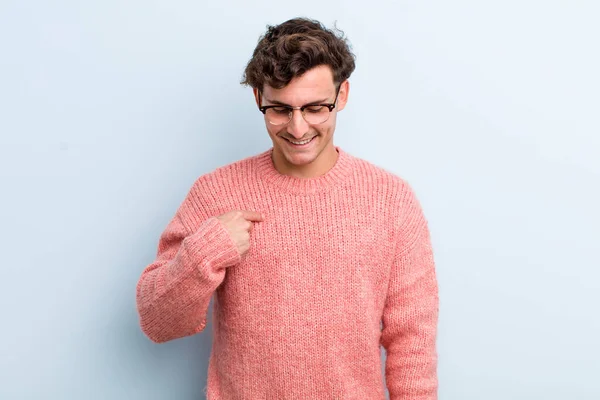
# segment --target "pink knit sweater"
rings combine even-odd
[[[200,332],[205,328],[209,302],[213,294],[213,344],[209,362],[206,392],[207,400],[320,399],[360,400],[385,399],[385,385],[392,400],[437,400],[437,362],[436,339],[438,312],[438,289],[428,226],[416,196],[406,181],[335,146],[339,154],[335,166],[324,175],[314,178],[299,178],[280,174],[274,167],[271,157],[272,149],[219,168],[198,178],[161,236],[156,259],[142,273],[137,286],[137,304],[142,331],[154,342],[164,342]],[[255,223],[250,235],[250,250],[242,256],[217,216],[238,209],[258,211],[264,215],[264,221]],[[387,350],[384,385],[380,356],[380,344]]]

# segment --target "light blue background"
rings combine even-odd
[[[390,2],[305,1],[296,3],[191,1],[5,1],[0,2],[0,227],[1,259],[0,399],[201,399],[211,342],[211,325],[202,334],[160,345],[152,344],[139,330],[135,302],[135,286],[143,268],[155,258],[158,238],[195,179],[212,169],[269,148],[271,144],[249,89],[238,85],[243,70],[264,27],[299,15],[317,18],[331,28],[335,20],[349,37],[358,58],[347,107],[340,115],[334,143],[354,154],[405,177],[416,189],[431,226],[440,284],[439,371],[441,400],[567,400],[600,399],[600,255],[600,151],[599,6],[597,1],[412,1]]]

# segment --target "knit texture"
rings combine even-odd
[[[274,167],[271,156],[274,148],[214,170],[197,179],[159,239],[156,259],[144,269],[137,285],[137,305],[142,331],[153,341],[159,343],[198,333],[205,328],[210,299],[213,295],[213,341],[205,390],[208,400],[246,400],[273,399],[321,400],[385,399],[386,385],[392,400],[437,400],[437,364],[436,337],[438,317],[438,288],[428,225],[414,191],[404,179],[336,147],[339,155],[334,166],[324,175],[313,178],[300,178],[280,174]],[[264,214],[264,222],[255,222],[250,235],[250,250],[242,256],[218,216],[232,210],[253,210]],[[385,384],[383,379],[380,346],[386,349]]]

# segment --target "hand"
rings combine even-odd
[[[253,227],[253,222],[259,222],[263,221],[263,217],[261,213],[247,210],[234,210],[216,217],[222,222],[234,241],[240,254],[243,255],[249,250],[250,244],[250,232]]]

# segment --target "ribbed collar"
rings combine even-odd
[[[341,184],[348,176],[352,170],[352,156],[344,151],[338,146],[334,146],[338,153],[338,157],[333,167],[323,175],[311,178],[302,178],[281,174],[275,167],[272,159],[273,147],[266,151],[257,155],[256,160],[256,169],[260,179],[269,185],[275,187],[281,191],[297,194],[310,194],[329,190]]]

